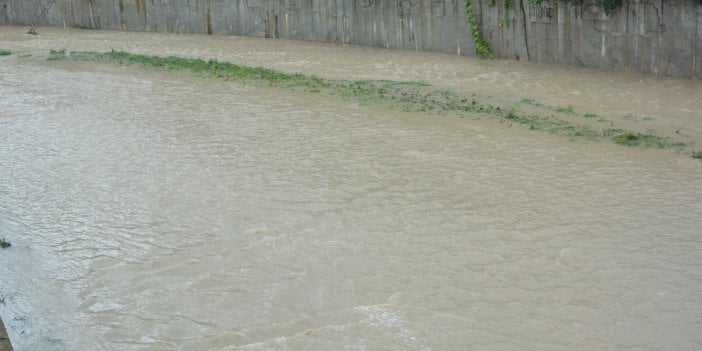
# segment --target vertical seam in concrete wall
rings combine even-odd
[[[123,1],[125,0],[119,0],[118,5],[119,9],[120,21],[120,25],[122,30],[126,30],[126,25],[124,17],[124,5]]]
[[[71,20],[72,26],[76,26],[75,8],[74,9],[73,2],[69,0],[68,5],[69,3],[69,11],[71,16]]]
[[[523,23],[524,39],[526,51],[527,59],[529,62],[531,59],[529,48],[528,34],[527,29],[527,18],[525,9],[524,4],[524,0],[520,0],[520,10],[522,14]]]
[[[206,0],[205,4],[206,10],[206,32],[209,36],[210,35],[212,34],[212,30],[211,11],[211,0]]]
[[[561,2],[556,2],[557,10],[557,17],[556,21],[557,25],[557,38],[558,58],[557,62],[561,62],[566,61],[565,54],[565,16],[565,5]]]
[[[88,27],[91,29],[96,29],[96,23],[95,25],[93,6],[93,2],[92,0],[88,0],[89,6],[89,22]]]
[[[697,72],[697,43],[699,39],[700,15],[700,9],[702,9],[702,5],[695,7],[695,31],[692,40],[692,48],[691,53],[692,51],[691,64],[691,73],[693,77],[698,76],[702,76],[702,72]]]

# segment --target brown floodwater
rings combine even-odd
[[[566,138],[508,126],[490,120],[405,113],[324,96],[201,78],[193,75],[95,63],[45,61],[48,49],[109,50],[205,57],[342,79],[413,79],[507,103],[527,98],[595,113],[614,121],[666,133],[672,130],[702,141],[702,85],[698,81],[412,52],[266,39],[42,28],[39,36],[25,36],[26,27],[0,27],[0,47],[15,54],[0,58],[0,236],[13,244],[0,252],[0,311],[16,350],[656,350],[696,350],[702,343],[702,162],[671,150],[655,151]]]

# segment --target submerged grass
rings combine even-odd
[[[50,50],[49,60],[75,60],[108,62],[120,64],[133,64],[151,68],[189,71],[194,73],[223,79],[254,83],[266,83],[270,86],[330,95],[337,95],[346,100],[353,100],[363,104],[378,104],[408,112],[422,112],[430,114],[440,114],[455,113],[464,118],[468,113],[486,115],[508,123],[522,125],[531,130],[539,130],[552,134],[584,138],[591,140],[610,140],[620,145],[651,148],[679,148],[687,146],[683,143],[675,143],[668,138],[649,134],[643,134],[617,129],[598,130],[549,116],[522,114],[516,104],[509,109],[478,102],[475,97],[469,98],[452,91],[432,89],[429,83],[421,81],[359,80],[330,80],[298,73],[287,73],[261,67],[243,66],[227,62],[170,56],[165,57],[133,54],[120,51],[112,51],[103,53],[89,52],[69,52],[65,50]],[[533,99],[523,99],[519,103],[542,107],[569,115],[577,114],[573,107],[548,106]],[[587,113],[582,117],[595,117],[596,115]]]
[[[538,107],[542,107],[561,113],[569,115],[575,115],[576,113],[574,107],[570,105],[565,107],[556,105],[553,106],[547,105],[534,99],[529,98],[525,98],[519,101],[520,103],[534,106]]]
[[[687,146],[687,144],[673,141],[668,138],[646,133],[638,133],[627,131],[611,129],[607,131],[611,140],[617,144],[634,147],[655,148],[661,149],[674,148],[681,148]]]
[[[12,52],[7,50],[0,49],[0,56],[7,56],[12,55]]]

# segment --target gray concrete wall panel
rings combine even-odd
[[[293,39],[472,55],[475,47],[467,24],[464,0],[58,0],[42,24],[97,29],[151,31],[181,33],[201,33]],[[530,8],[527,0],[512,0],[513,7],[507,10],[504,0],[477,0],[474,4],[482,32],[498,57],[686,77],[702,78],[702,6],[696,5],[693,0],[624,0],[623,6],[607,16],[595,5],[594,0],[585,0],[583,5],[568,5],[556,0],[544,0],[540,7]],[[31,25],[45,0],[0,0],[0,24]]]

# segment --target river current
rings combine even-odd
[[[575,140],[477,119],[405,113],[307,93],[202,78],[194,75],[86,62],[51,62],[44,59],[49,49],[110,50],[209,57],[335,78],[419,79],[456,90],[507,100],[529,97],[611,115],[655,116],[648,122],[659,128],[680,129],[698,139],[702,132],[702,86],[694,81],[410,52],[263,39],[55,29],[45,28],[38,37],[22,35],[24,28],[0,27],[0,47],[15,54],[0,58],[0,236],[13,244],[0,252],[0,311],[16,350],[696,350],[702,346],[702,163],[685,155]]]

